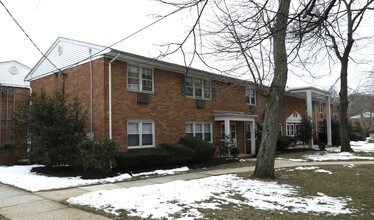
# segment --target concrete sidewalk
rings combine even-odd
[[[56,220],[71,219],[109,219],[103,216],[93,214],[64,204],[68,198],[78,196],[90,192],[100,190],[106,190],[148,185],[159,184],[179,180],[189,180],[202,178],[217,175],[248,172],[253,172],[255,167],[251,166],[252,167],[246,167],[226,169],[210,170],[202,171],[194,173],[189,173],[152,178],[130,181],[79,187],[59,190],[44,191],[32,193],[6,185],[0,184],[0,214],[10,219],[52,219]],[[322,162],[298,162],[286,160],[275,160],[275,168],[302,166],[333,165],[356,164],[374,164],[374,161],[344,161]]]

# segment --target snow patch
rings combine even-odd
[[[273,210],[304,213],[313,212],[318,213],[322,212],[331,215],[353,213],[350,209],[346,207],[350,199],[339,197],[332,197],[321,194],[314,196],[301,197],[297,194],[299,188],[284,184],[280,184],[274,181],[263,181],[243,179],[234,175],[220,175],[196,180],[182,181],[177,181],[161,184],[138,187],[91,192],[80,196],[71,198],[67,200],[68,203],[78,205],[87,205],[113,214],[118,215],[121,209],[128,211],[130,216],[138,216],[143,218],[168,219],[173,219],[172,215],[180,213],[182,218],[186,217],[191,218],[203,218],[202,214],[196,208],[209,209],[219,209],[221,205],[231,203],[238,206],[245,205],[264,210]],[[241,195],[243,199],[234,199],[234,195]]]
[[[0,182],[6,184],[12,185],[22,189],[34,192],[46,190],[67,188],[81,186],[96,184],[110,183],[128,180],[133,177],[128,174],[121,174],[117,176],[103,179],[83,179],[80,177],[55,177],[40,175],[31,171],[31,169],[35,167],[40,167],[44,165],[28,165],[26,166],[9,166],[11,167],[0,166]],[[157,170],[153,172],[142,173],[133,175],[140,176],[159,175],[174,174],[179,172],[183,172],[188,170],[188,166],[169,170]]]
[[[318,161],[337,160],[374,160],[374,157],[355,156],[353,153],[347,152],[334,153],[330,152],[325,152],[321,153],[305,155],[303,157],[309,160]]]
[[[322,169],[318,169],[313,172],[318,173],[324,173],[333,174],[333,172],[326,170]]]

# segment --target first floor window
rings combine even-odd
[[[128,136],[128,146],[129,148],[134,147],[153,147],[154,145],[154,122],[152,121],[129,121],[128,124],[127,132]]]
[[[208,122],[187,122],[186,125],[186,136],[195,137],[210,142],[212,141],[212,123]]]
[[[323,102],[320,102],[319,105],[319,113],[323,113]]]
[[[300,123],[287,123],[286,126],[287,130],[286,133],[287,131],[287,136],[292,137],[294,137],[298,135],[298,134]]]

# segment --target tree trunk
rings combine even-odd
[[[349,58],[344,56],[341,60],[341,74],[340,72],[341,79],[341,86],[339,95],[340,97],[340,103],[339,105],[340,109],[339,113],[340,127],[340,136],[341,148],[341,152],[353,152],[352,148],[350,146],[350,141],[348,125],[349,125],[347,112],[348,110],[348,87],[347,83],[348,67],[348,60]]]
[[[290,0],[280,0],[279,7],[273,31],[273,45],[274,50],[273,54],[274,58],[274,77],[270,88],[270,92],[267,98],[267,106],[265,114],[264,124],[261,142],[259,151],[257,155],[256,167],[255,168],[254,177],[261,178],[275,178],[274,166],[276,145],[279,129],[279,117],[283,101],[283,97],[287,80],[287,75],[288,71],[287,64],[287,54],[285,41],[287,28],[288,17],[290,4]]]

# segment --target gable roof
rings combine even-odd
[[[29,83],[24,81],[25,76],[30,72],[31,68],[17,61],[13,60],[12,61],[8,61],[0,62],[0,85],[6,86],[17,87],[28,87]]]
[[[102,55],[110,50],[110,48],[98,45],[75,40],[67,39],[69,38],[58,37],[56,41],[52,45],[41,59],[37,63],[31,70],[29,74],[25,78],[26,81],[29,81],[57,72],[88,61],[91,56],[91,59]]]

